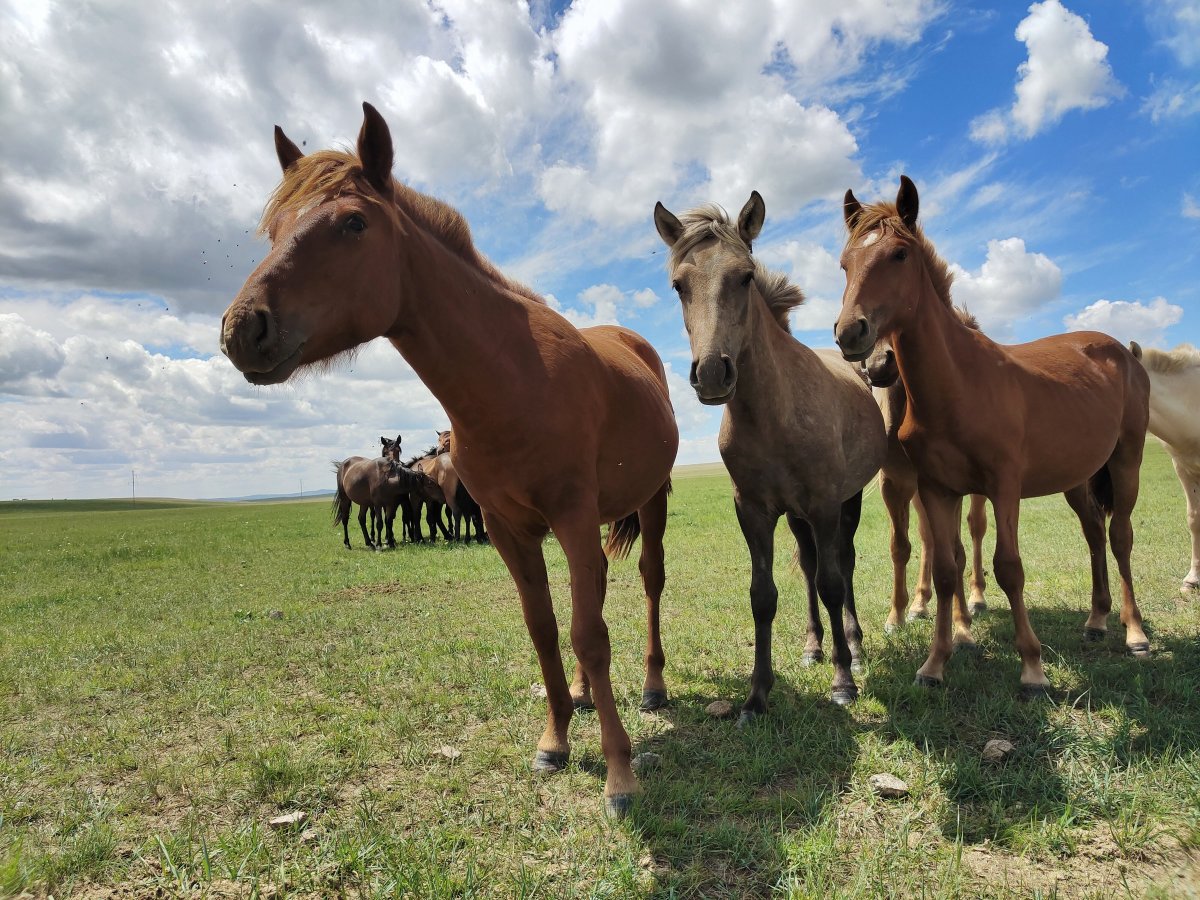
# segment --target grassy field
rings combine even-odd
[[[664,635],[673,705],[662,715],[639,714],[644,612],[634,559],[613,566],[607,613],[614,645],[614,684],[636,751],[660,753],[662,766],[643,777],[645,792],[628,821],[612,826],[602,815],[603,762],[594,715],[572,722],[572,764],[555,778],[535,778],[528,765],[545,718],[537,665],[507,573],[490,547],[404,547],[394,552],[345,551],[326,504],[0,504],[0,895],[112,897],[205,896],[625,897],[630,896],[1189,896],[1200,873],[1191,854],[1200,844],[1200,604],[1177,593],[1189,552],[1182,497],[1164,453],[1150,445],[1136,520],[1135,572],[1155,656],[1144,662],[1125,657],[1116,616],[1107,644],[1085,644],[1081,631],[1088,597],[1086,549],[1062,498],[1027,501],[1021,522],[1029,607],[1060,702],[1020,703],[1011,623],[1002,595],[988,582],[992,611],[976,623],[982,655],[952,660],[945,690],[929,693],[910,686],[927,648],[927,623],[888,638],[882,631],[890,576],[884,518],[877,491],[865,503],[856,580],[869,658],[859,703],[846,711],[828,702],[830,667],[800,668],[805,604],[782,533],[778,545],[777,681],[769,714],[745,732],[703,714],[714,698],[743,699],[752,658],[748,557],[733,517],[729,483],[720,473],[677,478],[668,532]],[[892,772],[910,784],[908,800],[877,800],[866,782],[876,772]],[[546,550],[565,637],[567,578],[562,555],[551,540]],[[1015,743],[1016,753],[999,767],[981,761],[981,746],[995,736]],[[298,826],[271,828],[270,818],[299,810],[307,815]]]

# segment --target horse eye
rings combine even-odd
[[[898,248],[893,254],[892,258],[896,261],[904,261],[907,257],[907,250],[904,248]]]
[[[681,292],[681,284],[678,280],[674,280],[671,285],[672,289],[677,293]]]
[[[360,233],[364,231],[366,227],[366,221],[361,215],[354,213],[349,216],[346,221],[344,227],[349,231],[355,233]]]
[[[750,284],[754,276],[754,272],[749,272],[742,278],[741,282],[741,286],[746,287]]]

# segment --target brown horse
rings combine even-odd
[[[932,570],[931,541],[926,514],[917,494],[917,472],[900,443],[898,432],[908,404],[893,350],[885,340],[878,340],[871,354],[864,362],[864,369],[881,410],[888,439],[888,452],[880,473],[880,490],[890,521],[890,550],[893,567],[893,586],[890,610],[884,630],[891,634],[905,622],[929,618],[928,602],[932,594]],[[970,628],[972,617],[986,610],[982,546],[987,527],[985,497],[972,495],[967,519],[973,553],[972,562],[971,595],[969,605],[960,591],[956,590],[953,603],[956,645],[973,646]],[[910,606],[906,577],[911,551],[909,536],[910,507],[915,505],[921,546],[916,589]],[[955,553],[960,569],[965,568],[965,554],[959,529],[955,537]],[[964,310],[955,308],[955,312],[968,327],[978,329],[978,320]],[[961,503],[956,516],[961,522]]]
[[[394,548],[393,520],[398,506],[407,502],[407,495],[419,484],[419,476],[388,457],[369,459],[361,457],[351,457],[340,463],[334,462],[337,479],[337,487],[333,503],[334,524],[343,526],[345,547],[349,550],[348,523],[352,503],[358,503],[360,508],[358,519],[367,548],[382,549],[386,537],[387,546]],[[365,519],[369,510],[372,519],[371,534],[367,531]]]
[[[968,494],[984,494],[992,503],[996,524],[995,578],[1011,603],[1020,658],[1022,695],[1038,696],[1049,690],[1038,642],[1024,605],[1024,575],[1017,540],[1020,499],[1063,491],[1080,520],[1091,555],[1093,581],[1092,610],[1085,627],[1089,638],[1103,638],[1111,605],[1105,556],[1104,516],[1111,514],[1109,536],[1120,576],[1127,651],[1137,656],[1150,654],[1134,594],[1130,564],[1132,520],[1148,417],[1149,379],[1127,348],[1109,336],[1090,331],[1058,335],[1020,345],[1002,346],[963,324],[952,310],[949,270],[917,225],[919,202],[915,185],[903,175],[896,203],[862,206],[848,190],[843,211],[850,235],[841,259],[848,281],[834,335],[846,359],[866,359],[879,337],[891,342],[908,402],[898,438],[918,472],[920,497],[928,514],[933,545],[933,575],[937,598],[936,630],[929,656],[917,673],[918,685],[939,685],[951,651],[950,604],[959,579],[954,550],[956,500]]]
[[[693,354],[690,381],[702,403],[725,405],[718,445],[733,482],[735,509],[751,558],[750,598],[755,624],[755,659],[749,692],[739,722],[743,725],[765,711],[773,683],[772,632],[778,593],[773,577],[774,537],[780,515],[785,515],[797,543],[797,554],[807,582],[809,622],[804,658],[807,663],[821,658],[822,627],[817,602],[818,595],[828,611],[834,648],[832,698],[838,705],[854,702],[858,692],[851,669],[861,654],[861,631],[856,615],[853,589],[854,535],[858,525],[863,488],[882,464],[887,444],[880,413],[862,376],[833,352],[816,353],[790,335],[788,311],[803,301],[801,290],[751,258],[751,246],[763,224],[766,205],[755,191],[734,224],[715,204],[690,211],[678,219],[659,202],[653,216],[658,233],[671,250],[667,270],[678,295]]]
[[[482,511],[457,474],[450,456],[451,430],[438,432],[436,456],[424,463],[424,470],[441,487],[450,525],[450,534],[454,540],[470,541],[471,530],[474,526],[476,542],[483,542],[486,538],[482,525]]]
[[[578,330],[530,290],[507,279],[475,250],[465,219],[455,210],[392,179],[393,143],[384,119],[366,103],[356,154],[326,150],[306,156],[277,128],[274,135],[284,178],[265,208],[262,226],[272,247],[222,317],[222,350],[252,384],[280,384],[299,369],[328,360],[380,335],[387,337],[442,404],[454,430],[451,454],[456,470],[484,509],[488,533],[515,580],[548,694],[548,721],[533,762],[536,770],[560,770],[569,758],[568,725],[576,701],[595,703],[607,766],[606,811],[623,816],[639,788],[630,764],[631,743],[618,714],[609,674],[610,646],[602,609],[607,580],[607,557],[627,554],[640,528],[643,540],[640,568],[645,589],[649,624],[643,706],[660,707],[666,697],[658,622],[669,477],[679,441],[663,365],[648,341],[626,329],[608,325]],[[566,557],[572,592],[571,640],[578,661],[575,682],[567,686],[541,544],[552,529]],[[602,547],[601,525],[614,522]]]

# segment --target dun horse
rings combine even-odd
[[[1170,455],[1186,498],[1188,523],[1191,536],[1191,567],[1180,589],[1186,596],[1200,590],[1200,421],[1195,411],[1200,403],[1200,351],[1189,345],[1182,345],[1168,352],[1148,348],[1144,350],[1135,342],[1130,345],[1133,354],[1140,359],[1150,378],[1150,416],[1148,430],[1162,442]]]
[[[766,205],[755,191],[733,224],[719,206],[707,205],[677,218],[659,202],[653,216],[658,233],[671,250],[668,267],[673,288],[679,295],[693,354],[690,381],[702,403],[725,405],[718,446],[733,481],[736,514],[751,556],[751,603],[755,624],[755,662],[741,724],[764,712],[773,683],[772,632],[778,593],[773,577],[774,535],[780,515],[787,516],[808,586],[809,625],[804,657],[809,662],[821,658],[822,625],[817,605],[818,595],[828,611],[834,651],[833,701],[845,705],[858,697],[851,669],[861,652],[861,632],[855,611],[853,587],[854,537],[859,519],[863,486],[874,476],[883,460],[887,444],[880,413],[863,379],[834,352],[816,353],[795,339],[788,329],[789,310],[804,301],[800,289],[752,258],[751,247],[763,224]]]
[[[440,401],[455,433],[450,454],[456,469],[484,510],[488,533],[515,580],[548,693],[548,722],[533,762],[536,770],[557,771],[568,762],[568,724],[576,703],[595,703],[607,767],[606,810],[617,817],[626,813],[639,787],[631,767],[629,738],[620,720],[609,675],[610,646],[602,609],[607,580],[607,557],[626,555],[640,529],[643,540],[640,567],[645,589],[649,627],[643,706],[658,707],[667,699],[658,626],[669,476],[679,443],[663,365],[647,341],[625,328],[603,326],[578,330],[530,290],[507,279],[475,250],[465,219],[453,209],[392,179],[393,143],[384,119],[366,103],[356,154],[324,150],[307,156],[276,127],[275,143],[284,178],[267,205],[261,225],[272,247],[222,317],[222,350],[252,384],[274,384],[381,335],[386,336]],[[552,529],[568,561],[572,595],[571,640],[578,662],[572,686],[565,679],[541,543]],[[613,523],[602,547],[599,530]]]
[[[907,621],[929,618],[928,601],[932,594],[932,569],[931,542],[926,514],[917,494],[917,473],[899,441],[899,431],[908,404],[893,351],[886,341],[879,340],[863,366],[883,415],[888,441],[887,455],[880,472],[880,492],[890,520],[890,549],[893,566],[893,591],[885,631],[891,633]],[[972,494],[968,516],[968,528],[973,543],[971,594],[969,605],[961,592],[956,590],[953,603],[956,643],[964,645],[974,644],[969,631],[972,617],[986,610],[982,546],[987,527],[985,498]],[[912,547],[909,539],[910,505],[916,508],[921,547],[916,589],[910,606],[906,577]],[[960,568],[965,567],[965,552],[958,531],[955,537],[955,554]],[[955,307],[955,313],[970,327],[978,329],[978,322],[968,313]],[[961,522],[961,503],[956,516]]]
[[[951,651],[950,606],[954,591],[963,589],[954,551],[958,498],[983,493],[992,503],[996,525],[995,578],[1011,604],[1021,665],[1021,692],[1028,697],[1044,693],[1050,688],[1041,662],[1041,646],[1031,626],[1024,603],[1024,574],[1017,539],[1020,499],[1063,491],[1080,520],[1091,555],[1093,590],[1087,637],[1103,638],[1111,605],[1105,556],[1105,515],[1111,514],[1109,536],[1120,576],[1127,651],[1137,656],[1150,654],[1134,593],[1130,564],[1133,535],[1131,515],[1136,500],[1148,412],[1149,380],[1128,349],[1107,335],[1089,331],[1058,335],[1016,346],[1002,346],[963,324],[954,313],[949,290],[950,272],[917,225],[919,202],[916,186],[903,175],[896,203],[862,206],[848,190],[843,209],[850,235],[841,259],[848,281],[834,335],[846,359],[865,360],[879,338],[891,342],[908,402],[898,438],[918,472],[920,497],[928,515],[933,543],[933,577],[938,602],[935,634],[929,656],[916,675],[918,685],[941,685]]]

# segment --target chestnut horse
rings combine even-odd
[[[772,633],[778,593],[772,574],[775,532],[780,516],[785,516],[797,543],[797,553],[808,587],[808,636],[803,658],[808,663],[821,658],[822,627],[817,602],[818,595],[828,612],[834,648],[832,698],[839,706],[853,702],[859,693],[851,671],[862,651],[853,591],[854,537],[859,521],[863,486],[875,475],[884,459],[886,440],[880,412],[860,374],[832,351],[816,353],[790,335],[788,311],[803,301],[801,290],[753,259],[750,249],[765,219],[765,204],[755,191],[733,224],[722,208],[710,204],[676,217],[659,202],[653,214],[658,233],[671,250],[667,270],[678,295],[692,350],[691,383],[702,403],[725,406],[718,445],[733,482],[736,514],[751,556],[750,598],[755,625],[755,662],[739,725],[763,713],[773,684]]]
[[[1150,379],[1150,416],[1148,430],[1157,437],[1169,453],[1186,498],[1188,523],[1191,536],[1191,567],[1182,584],[1181,593],[1189,596],[1200,590],[1200,421],[1194,412],[1200,403],[1200,351],[1190,345],[1181,345],[1170,351],[1162,351],[1151,348],[1142,349],[1136,342],[1131,342],[1130,349],[1142,363]]]
[[[1050,689],[1041,661],[1041,648],[1024,605],[1024,575],[1017,539],[1020,499],[1063,491],[1080,520],[1091,555],[1093,581],[1092,606],[1085,633],[1094,640],[1105,635],[1110,604],[1103,523],[1110,513],[1109,537],[1120,576],[1127,651],[1140,657],[1150,654],[1134,593],[1129,559],[1134,536],[1130,517],[1136,501],[1148,413],[1149,381],[1127,347],[1097,331],[1056,335],[1021,345],[1003,346],[965,325],[954,313],[949,290],[950,272],[917,224],[919,201],[916,186],[904,175],[895,204],[861,205],[848,190],[843,211],[850,235],[841,257],[848,281],[834,335],[846,359],[865,360],[880,337],[892,344],[908,404],[898,438],[918,472],[920,497],[929,517],[937,607],[936,628],[929,656],[916,675],[918,685],[940,685],[951,650],[950,606],[959,578],[954,549],[957,500],[969,494],[983,494],[991,501],[996,522],[995,578],[1012,606],[1023,696],[1039,696]]]
[[[663,549],[670,475],[679,440],[662,362],[648,342],[628,329],[608,325],[578,330],[529,289],[507,279],[475,250],[465,218],[449,206],[392,178],[393,146],[387,124],[367,102],[356,153],[323,150],[306,156],[277,126],[274,141],[284,177],[264,210],[262,226],[271,248],[222,317],[222,350],[252,384],[280,384],[298,370],[329,360],[381,335],[387,337],[441,403],[453,428],[451,458],[459,475],[482,506],[489,535],[516,583],[547,691],[548,721],[532,765],[539,771],[558,771],[569,759],[568,726],[576,702],[595,704],[607,768],[604,808],[613,817],[626,813],[639,787],[631,767],[631,743],[619,717],[609,674],[611,649],[602,612],[609,558],[627,554],[640,529],[643,540],[640,563],[649,620],[643,707],[654,708],[666,703],[658,603],[664,582]],[[542,545],[552,529],[566,557],[571,582],[571,641],[578,661],[573,684],[565,679]],[[602,545],[602,523],[614,523]]]
[[[907,406],[905,391],[900,379],[894,352],[886,341],[880,339],[863,366],[881,410],[888,439],[888,452],[879,477],[880,491],[890,521],[890,553],[893,565],[893,585],[890,609],[884,631],[891,634],[907,621],[929,618],[928,601],[932,594],[932,569],[931,542],[926,514],[917,494],[917,473],[900,443],[898,432]],[[985,497],[972,495],[967,520],[972,543],[971,597],[968,605],[961,589],[956,589],[953,602],[956,645],[973,645],[970,629],[972,617],[986,610],[982,547],[987,528]],[[915,506],[921,545],[916,588],[910,604],[906,578],[911,552],[909,529],[911,506]],[[960,569],[965,569],[965,553],[958,529],[955,538],[955,553]],[[955,313],[970,327],[978,329],[978,321],[964,310],[955,308]],[[956,516],[961,523],[961,503]]]

